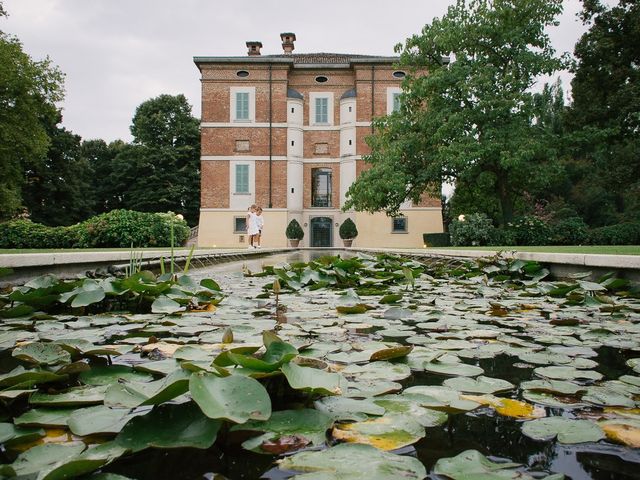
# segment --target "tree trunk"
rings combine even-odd
[[[501,207],[502,217],[501,226],[505,226],[513,220],[514,210],[514,199],[509,188],[506,174],[502,173],[497,174],[497,182],[498,194]]]

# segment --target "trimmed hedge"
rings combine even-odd
[[[79,224],[66,227],[50,227],[25,220],[14,220],[0,224],[0,248],[31,248],[35,249],[64,248],[130,248],[132,244],[135,248],[150,247],[167,247],[171,245],[171,225],[173,221],[175,245],[181,245],[189,238],[190,230],[186,222],[172,213],[151,213],[122,210],[115,210],[91,218]]]
[[[496,230],[488,216],[483,213],[473,213],[475,214],[464,215],[459,218],[452,221],[449,228],[450,232],[451,244],[454,246],[465,246],[490,245],[494,238]]]
[[[640,223],[636,222],[630,222],[602,227],[591,230],[588,237],[590,245],[640,245]]]
[[[581,245],[586,243],[589,236],[588,226],[585,223],[580,217],[571,217],[559,221],[551,226],[552,231],[551,238],[551,243],[554,245]]]
[[[428,247],[447,247],[451,246],[450,234],[447,232],[442,233],[427,233],[423,234],[423,240],[424,244]]]
[[[339,226],[339,235],[342,240],[346,239],[347,240],[356,238],[358,235],[358,231],[354,222],[349,217]]]

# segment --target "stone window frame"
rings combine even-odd
[[[309,105],[309,125],[318,126],[334,126],[334,96],[333,92],[310,92],[309,97],[310,102]],[[327,98],[327,122],[316,122],[316,99],[321,98]]]
[[[242,86],[244,87],[230,87],[230,122],[235,123],[255,123],[255,104],[256,88],[254,87]],[[248,119],[240,119],[236,118],[236,108],[237,94],[240,93],[249,93]]]
[[[237,216],[237,215],[233,217],[233,233],[235,234],[239,234],[243,235],[246,234],[246,216]],[[237,230],[237,225],[238,227],[237,221],[240,220],[244,220],[245,222],[245,227],[241,230]]]

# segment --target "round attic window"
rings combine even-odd
[[[249,72],[244,70],[241,70],[236,73],[236,75],[239,77],[244,78],[249,76]]]
[[[328,78],[325,76],[317,76],[315,79],[316,82],[320,83],[324,83],[328,81]]]
[[[406,73],[402,71],[396,71],[391,75],[396,78],[404,78],[406,75]]]

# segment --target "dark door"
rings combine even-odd
[[[328,217],[316,217],[311,219],[310,223],[311,245],[313,247],[332,247],[332,219]]]

